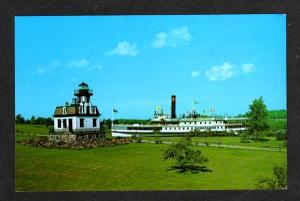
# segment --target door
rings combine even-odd
[[[69,125],[69,132],[73,132],[72,119],[68,119],[69,123],[68,121]]]

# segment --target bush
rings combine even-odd
[[[287,134],[285,130],[279,130],[275,132],[276,140],[280,141],[283,140],[287,139]]]
[[[48,128],[49,134],[55,133],[54,132],[54,126],[51,125],[51,127],[49,124]]]
[[[287,140],[284,140],[283,144],[283,148],[284,146],[286,149],[287,145]]]
[[[271,131],[266,132],[265,136],[270,137],[274,137],[275,136],[275,132],[271,130]]]
[[[143,139],[142,136],[138,136],[134,138],[134,141],[137,143],[141,143]]]
[[[256,184],[259,189],[286,189],[287,187],[287,171],[286,166],[274,166],[273,169],[273,176],[272,178],[264,177],[260,178]]]
[[[192,137],[194,136],[201,137],[210,137],[214,136],[219,137],[232,136],[236,136],[235,132],[219,131],[210,131],[212,130],[201,131],[197,129],[193,130],[188,133],[187,134]]]
[[[219,148],[221,146],[222,142],[222,140],[220,138],[217,142]]]
[[[162,144],[162,139],[159,137],[155,137],[154,140],[155,144]]]
[[[249,137],[250,136],[246,133],[242,133],[240,136],[240,143],[249,143],[250,142]]]

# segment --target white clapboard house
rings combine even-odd
[[[64,134],[66,133],[78,135],[97,134],[96,135],[100,133],[100,120],[99,118],[100,114],[97,106],[91,104],[91,96],[93,95],[93,91],[90,89],[86,83],[82,82],[77,89],[75,89],[74,93],[75,99],[74,97],[71,103],[66,102],[64,106],[57,106],[55,110],[54,117],[54,134]]]

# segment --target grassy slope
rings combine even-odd
[[[23,124],[16,124],[16,133],[18,133],[23,134],[21,133],[28,134],[35,134],[44,135],[48,135],[49,132],[47,127],[43,125],[39,125]]]
[[[202,147],[203,154],[209,158],[208,168],[214,172],[186,173],[182,174],[172,170],[168,170],[172,162],[163,162],[161,159],[161,149],[167,145],[145,144],[135,144],[92,149],[79,151],[73,150],[68,150],[48,149],[29,147],[17,144],[16,147],[16,191],[47,191],[72,190],[76,191],[111,190],[154,190],[197,189],[251,189],[255,188],[254,182],[261,176],[271,176],[273,165],[286,163],[286,153],[282,152],[273,152],[229,149],[208,147]]]

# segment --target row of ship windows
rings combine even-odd
[[[223,122],[214,121],[216,122],[209,121],[209,122],[204,121],[206,122],[183,122],[183,124],[192,124],[190,125],[196,124],[200,124],[198,123],[203,124],[209,124],[213,123],[218,124],[222,124]]]
[[[189,127],[166,127],[165,130],[190,130],[193,128]],[[207,129],[205,130],[212,129],[224,129],[224,127],[220,126],[211,126],[209,127],[202,127],[199,129]]]

